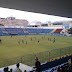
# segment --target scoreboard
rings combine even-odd
[[[69,24],[63,24],[63,26],[65,29],[69,29]]]

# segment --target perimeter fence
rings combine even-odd
[[[0,68],[3,67],[11,65],[18,63],[22,63],[30,66],[34,66],[35,62],[35,57],[37,56],[40,62],[43,63],[47,62],[53,59],[58,59],[62,57],[71,55],[72,53],[72,47],[68,47],[70,48],[66,48],[56,49],[49,51],[42,52],[34,54],[31,54],[20,57],[15,58],[7,60],[0,61]]]

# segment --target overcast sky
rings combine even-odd
[[[9,16],[16,17],[18,19],[25,19],[29,21],[29,22],[36,21],[46,22],[51,21],[51,22],[60,21],[65,21],[72,20],[72,18],[59,17],[57,16],[49,15],[37,13],[29,12],[17,10],[5,8],[0,7],[0,17],[6,18],[7,17],[11,17]]]

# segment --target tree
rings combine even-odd
[[[0,26],[5,26],[2,24],[0,24]]]
[[[68,33],[71,34],[72,34],[72,28],[70,28],[69,30],[68,28]]]

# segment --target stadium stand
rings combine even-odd
[[[72,72],[72,65],[71,65],[68,63],[63,63],[63,64],[56,66],[46,70],[42,71],[43,72]]]
[[[72,72],[72,63],[70,63],[68,62],[71,57],[72,59],[72,54],[71,56],[67,56],[56,60],[45,63],[42,63],[41,66],[41,72]],[[35,72],[34,66],[31,67],[23,64],[21,62],[20,65],[19,70],[20,68],[22,72],[24,72],[26,70],[28,72]],[[8,67],[9,69],[8,70],[9,72],[12,68],[13,71],[11,72],[15,72],[16,68],[16,64],[14,65],[9,66],[1,68],[0,67],[0,72],[3,72],[1,71],[6,70],[4,69]]]
[[[8,71],[5,72],[11,72],[10,70],[12,69],[12,72],[14,72],[15,72],[15,71],[17,67],[15,66],[18,64],[15,64],[13,65],[7,66],[2,68],[0,68],[0,72],[4,72],[4,70],[8,67]],[[26,70],[28,72],[32,70],[33,68],[24,64],[20,63],[19,64],[20,64],[19,69],[23,72]]]
[[[63,29],[58,29],[53,33],[60,33],[62,30]]]
[[[9,33],[4,29],[6,28],[1,28],[1,31],[4,33]]]
[[[2,35],[2,32],[0,27],[0,35]]]
[[[49,33],[54,29],[42,29],[42,33]]]
[[[24,33],[21,28],[6,28],[7,32],[10,34],[21,35]]]
[[[68,60],[72,58],[72,54],[71,56],[67,56],[59,59],[56,59],[56,60],[45,63],[41,64],[41,72],[72,72],[72,60],[71,62]],[[36,69],[32,70],[35,71],[35,70]],[[68,63],[68,61],[69,61],[69,62]]]
[[[71,59],[72,58],[72,54],[71,56],[67,56],[57,60],[52,61],[45,63],[41,64],[41,72],[72,72],[72,63],[70,63],[69,59]],[[19,69],[23,72],[26,70],[28,72],[35,72],[36,68],[35,70],[33,65],[32,67],[22,64],[23,63],[19,63]],[[16,72],[14,71],[18,69],[17,66],[17,64],[13,64],[15,65],[12,65],[6,67],[0,68],[0,72],[2,72],[8,67],[8,71],[10,71],[12,68],[12,72]]]
[[[72,55],[71,56],[67,56],[50,62],[47,62],[48,63],[42,64],[42,72],[57,72],[58,68],[60,68],[61,71],[60,72],[68,72],[68,71],[65,71],[65,70],[71,70],[71,71],[69,71],[69,72],[72,72],[72,64],[71,64],[72,62],[70,63],[68,62],[69,59],[72,58]],[[62,71],[62,68],[64,71]],[[65,67],[67,67],[66,69]],[[45,69],[43,70],[43,69]],[[68,67],[67,66],[68,66]]]
[[[15,35],[36,35],[43,34],[47,35],[48,34],[60,36],[60,31],[61,33],[62,29],[58,29],[54,30],[55,29],[49,29],[37,28],[0,28],[0,36]],[[55,32],[54,33],[54,31],[55,31]]]

